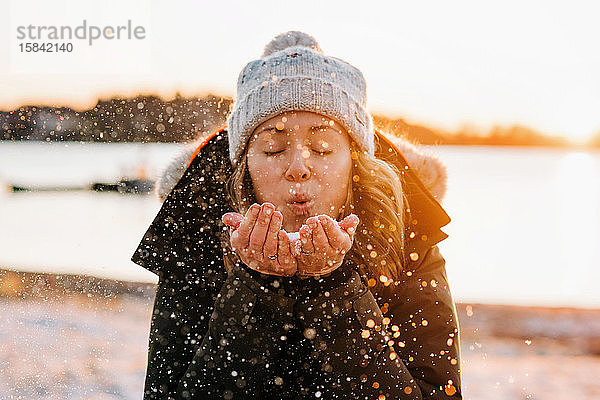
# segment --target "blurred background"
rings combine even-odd
[[[362,70],[368,84],[369,109],[378,127],[411,141],[439,157],[448,168],[448,190],[442,205],[453,221],[442,229],[450,236],[440,244],[460,321],[464,399],[594,399],[600,397],[600,289],[600,72],[598,5],[588,1],[547,1],[305,2],[290,9],[280,2],[126,1],[52,1],[2,3],[0,45],[3,62],[0,70],[0,399],[137,399],[142,397],[150,322],[157,276],[129,260],[161,205],[152,192],[158,173],[185,147],[223,124],[232,104],[237,76],[246,62],[260,57],[264,45],[278,33],[294,29],[313,34],[326,54],[340,57]],[[94,38],[97,28],[113,34],[123,27],[118,39]],[[61,27],[79,28],[80,37],[68,38]]]

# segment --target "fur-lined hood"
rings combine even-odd
[[[414,144],[407,140],[388,133],[378,131],[381,133],[393,143],[404,156],[418,177],[437,201],[441,204],[447,189],[447,172],[446,167],[440,159],[429,150],[420,145]],[[155,193],[161,202],[165,200],[171,190],[183,175],[194,152],[202,140],[198,140],[190,143],[177,155],[173,159],[159,175],[155,187]]]

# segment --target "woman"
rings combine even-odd
[[[393,141],[373,129],[371,117],[366,110],[366,86],[361,71],[342,60],[324,55],[314,38],[295,30],[278,35],[266,46],[262,58],[247,63],[237,82],[237,99],[224,127],[201,141],[192,155],[187,151],[166,172],[158,187],[164,203],[131,260],[159,275],[151,331],[144,399],[191,398],[373,398],[384,399],[461,398],[458,323],[445,272],[445,262],[436,244],[448,236],[438,228],[451,221],[434,197],[442,198],[445,187],[445,172],[440,162],[405,141]]]

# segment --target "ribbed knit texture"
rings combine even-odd
[[[372,119],[366,109],[366,84],[362,72],[341,59],[323,55],[317,42],[310,36],[301,32],[292,31],[279,35],[266,46],[263,58],[249,62],[238,76],[236,98],[232,111],[227,120],[230,156],[232,163],[236,165],[247,144],[252,132],[260,123],[286,111],[302,110],[315,112],[333,119],[345,127],[349,134],[362,149],[374,155],[374,135]],[[288,47],[289,43],[297,43]]]

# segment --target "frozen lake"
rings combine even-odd
[[[439,146],[432,149],[448,166],[448,192],[442,204],[453,221],[442,229],[451,236],[439,244],[444,257],[453,294],[456,301],[536,305],[559,305],[600,307],[600,294],[596,283],[600,278],[600,152],[580,152],[567,150],[505,147]],[[79,273],[132,281],[156,282],[157,276],[128,261],[144,232],[161,206],[154,197],[79,191],[15,193],[0,191],[0,268],[42,272]],[[121,144],[0,142],[0,183],[30,186],[83,186],[95,181],[115,181],[125,175],[135,175],[142,165],[148,176],[153,177],[183,146],[179,144]]]

